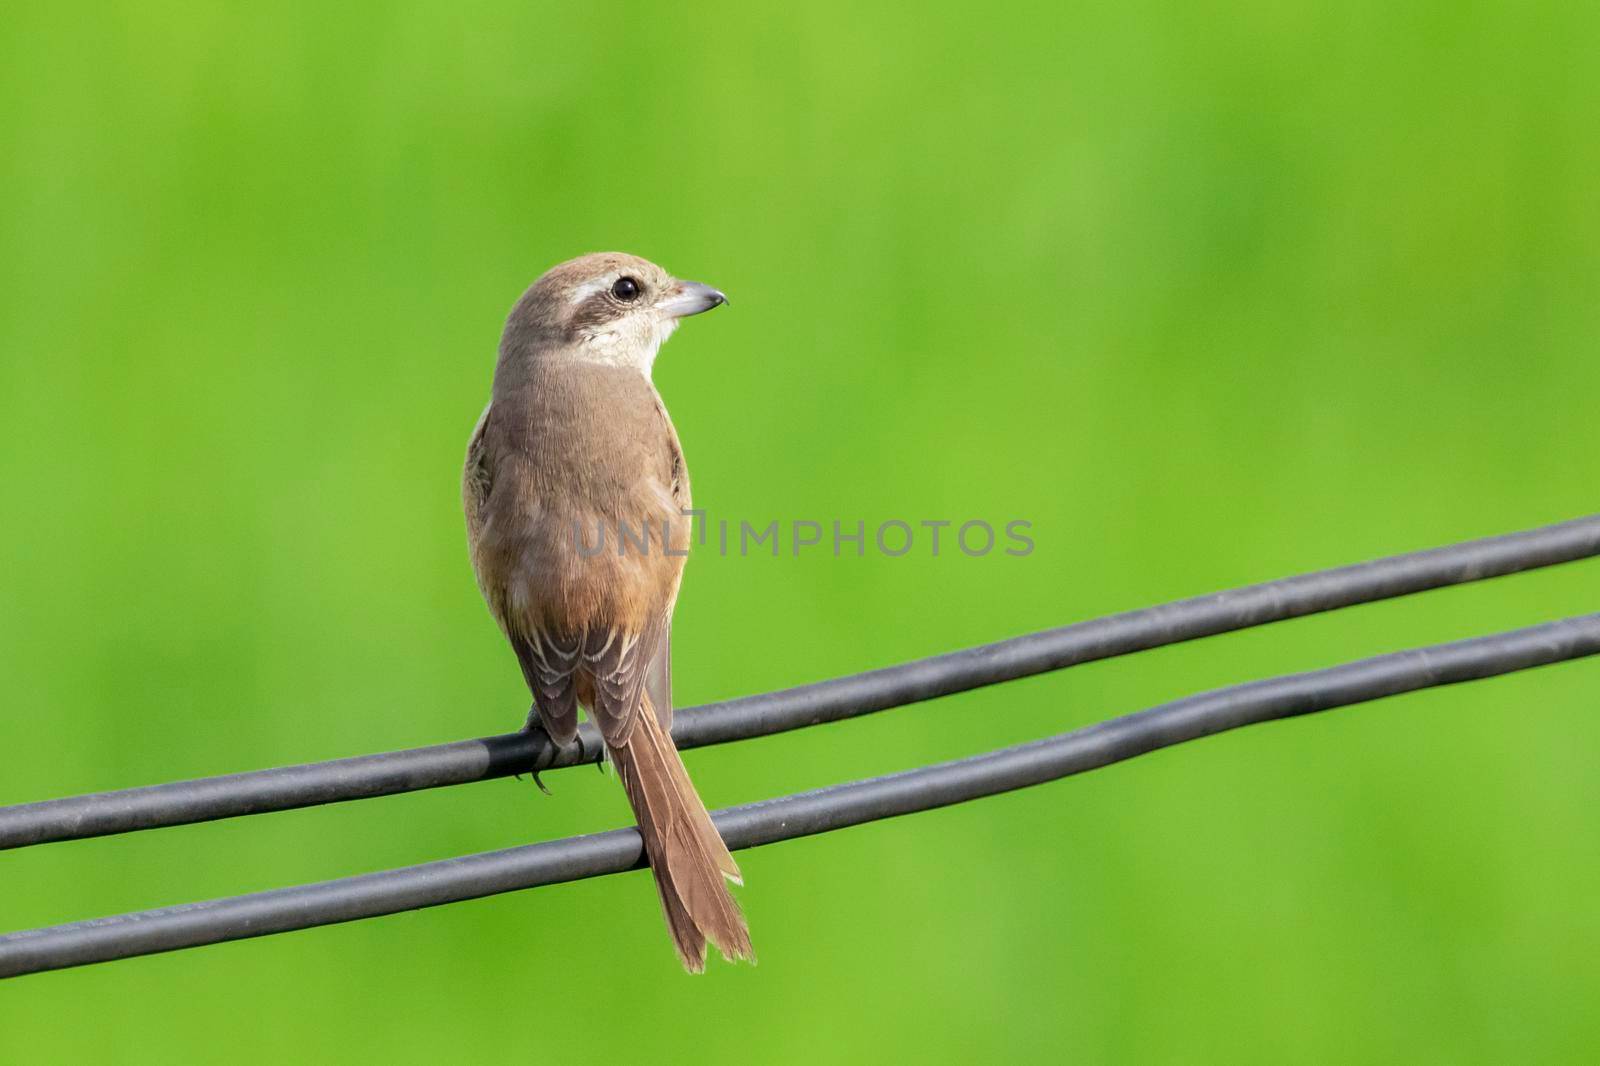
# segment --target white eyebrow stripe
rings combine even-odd
[[[606,290],[612,285],[615,279],[611,274],[594,279],[573,288],[569,301],[573,305],[580,304],[596,293]]]

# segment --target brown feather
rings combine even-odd
[[[684,966],[695,973],[704,969],[704,947],[709,940],[728,959],[755,960],[747,925],[725,881],[739,879],[739,870],[689,779],[675,746],[646,705],[626,744],[610,750],[639,825],[669,930]]]

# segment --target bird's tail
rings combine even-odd
[[[679,754],[646,698],[625,745],[609,749],[636,817],[662,905],[665,920],[684,967],[691,972],[704,971],[706,942],[714,944],[726,958],[754,960],[747,924],[724,879],[742,884],[740,873],[689,778]]]

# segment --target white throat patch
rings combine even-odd
[[[640,371],[647,379],[651,379],[653,367],[661,346],[675,330],[679,319],[668,318],[655,320],[655,328],[642,338],[632,331],[604,329],[585,335],[578,345],[577,357],[583,361],[601,365],[631,367]]]

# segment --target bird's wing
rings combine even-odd
[[[609,746],[616,747],[626,744],[633,729],[651,665],[665,642],[663,622],[655,622],[642,632],[621,632],[615,629],[588,634],[583,654],[584,668],[592,679],[593,691],[586,702],[591,715]]]
[[[547,732],[557,744],[570,744],[577,736],[577,696],[578,670],[584,649],[583,638],[566,638],[534,632],[528,635],[508,634],[533,698],[536,711]]]
[[[462,483],[463,501],[469,527],[474,533],[482,527],[483,510],[487,502],[492,482],[492,476],[487,459],[485,440],[492,404],[486,406],[479,418],[469,439],[464,466]]]
[[[671,693],[670,620],[663,626],[663,633],[658,648],[648,664],[644,684],[659,723],[663,732],[670,733],[673,709]]]
[[[478,552],[489,513],[489,502],[494,483],[494,473],[487,444],[487,431],[492,415],[492,403],[485,408],[469,438],[462,478],[462,494],[475,575],[492,612],[509,639],[534,698],[535,708],[547,732],[557,743],[568,744],[577,736],[577,704],[574,674],[581,650],[581,641],[537,632],[525,633],[508,621],[504,608],[504,591],[486,578],[486,567]]]
[[[659,646],[649,664],[645,686],[663,732],[670,735],[673,713],[670,645],[671,617],[677,597],[676,584],[667,607]],[[690,484],[681,444],[664,406],[657,396],[657,407],[666,429],[666,449],[668,457],[668,492],[681,517],[686,518],[692,513],[692,501]]]
[[[577,707],[581,698],[608,745],[615,747],[627,743],[645,687],[658,660],[664,661],[665,645],[662,626],[652,625],[644,633],[623,631],[615,628],[594,629],[578,637],[536,633],[526,637],[511,638],[544,728],[558,744],[570,744],[577,735]]]
[[[468,531],[468,542],[472,550],[474,570],[482,587],[482,579],[476,551],[485,522],[487,505],[492,487],[492,470],[488,458],[485,440],[492,404],[486,406],[469,439],[462,476],[462,496]]]

